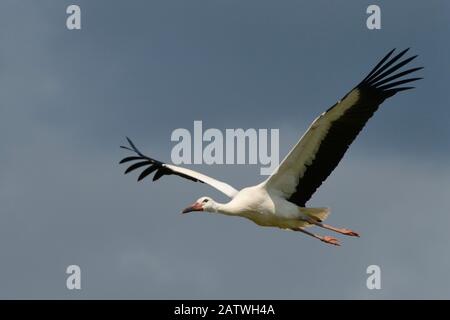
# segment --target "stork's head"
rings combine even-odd
[[[194,211],[203,211],[214,212],[215,210],[215,204],[214,200],[209,197],[201,197],[193,204],[183,210],[182,213],[186,213]]]

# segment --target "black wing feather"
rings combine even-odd
[[[151,165],[152,163],[152,162],[148,160],[144,160],[146,161],[143,161],[135,163],[126,169],[125,174],[126,174],[132,171],[144,166]]]
[[[370,77],[376,72],[377,72],[380,67],[392,54],[395,50],[396,49],[393,49],[380,60],[377,64],[368,74],[363,80],[364,81],[365,81]]]
[[[304,207],[308,201],[323,182],[331,173],[341,160],[350,145],[368,121],[378,109],[380,104],[386,99],[401,91],[412,89],[413,87],[397,87],[400,85],[418,80],[423,78],[410,78],[392,82],[392,81],[422,69],[422,67],[409,69],[393,75],[393,73],[413,60],[418,56],[414,56],[406,59],[395,64],[408,50],[407,48],[389,60],[394,50],[390,51],[375,67],[366,77],[363,81],[356,86],[359,91],[359,100],[351,107],[339,118],[333,122],[327,134],[322,141],[312,163],[307,168],[303,175],[299,179],[296,189],[296,191],[287,199],[297,205]],[[328,111],[333,109],[337,104],[334,104]]]
[[[118,163],[120,164],[125,163],[130,161],[139,160],[143,158],[139,156],[129,156],[131,157],[127,157],[123,159]]]
[[[158,169],[158,166],[154,165],[151,165],[151,166],[147,168],[143,171],[142,172],[139,176],[137,180],[140,181],[153,172]]]
[[[143,179],[152,173],[156,171],[156,172],[153,178],[153,182],[165,175],[171,175],[173,174],[192,181],[204,183],[204,182],[200,180],[182,173],[176,172],[165,166],[165,163],[154,159],[144,155],[135,145],[132,140],[127,137],[126,138],[130,146],[121,146],[121,148],[131,151],[137,154],[139,156],[132,156],[126,157],[119,162],[120,164],[132,161],[138,161],[131,165],[126,169],[125,174],[126,174],[139,168],[147,166],[141,173],[138,178],[138,182]]]

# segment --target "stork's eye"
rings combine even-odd
[[[208,199],[205,199],[201,202],[204,203],[205,203],[209,201]]]

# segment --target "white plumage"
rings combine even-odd
[[[391,58],[394,50],[390,51],[373,69],[364,80],[333,106],[314,120],[310,127],[269,178],[258,185],[237,190],[228,184],[192,170],[161,162],[146,156],[137,149],[131,140],[127,138],[130,147],[121,147],[134,152],[138,155],[125,158],[120,162],[138,161],[125,170],[125,174],[141,167],[146,167],[137,180],[143,179],[154,171],[154,181],[165,175],[177,175],[190,180],[205,183],[226,194],[231,200],[226,203],[219,203],[208,197],[201,197],[194,204],[183,210],[183,213],[194,211],[203,211],[247,218],[259,225],[300,231],[329,244],[339,245],[339,241],[334,237],[317,235],[304,229],[309,226],[314,225],[349,236],[359,236],[356,232],[346,229],[338,228],[322,223],[329,215],[329,208],[307,208],[306,203],[334,169],[342,158],[348,148],[369,119],[384,100],[401,91],[414,88],[400,86],[422,78],[410,78],[393,81],[423,68],[414,68],[394,73],[415,58],[415,56],[396,62],[409,50],[407,49]]]

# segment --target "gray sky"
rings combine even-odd
[[[382,10],[382,30],[372,32],[365,27],[367,1],[271,1],[267,0],[187,1],[57,1],[5,0],[0,3],[0,137],[0,298],[450,298],[450,255],[448,250],[450,218],[450,161],[449,60],[450,3],[446,1],[377,1]],[[360,80],[388,50],[408,47],[420,56],[415,63],[426,67],[416,90],[400,94],[386,102],[359,137],[336,170],[308,204],[312,206],[331,206],[330,224],[349,227],[361,233],[361,239],[344,238],[341,248],[334,248],[294,232],[259,227],[246,220],[205,214],[179,215],[181,209],[204,194],[223,202],[225,198],[213,189],[174,177],[136,183],[135,176],[124,176],[118,161],[126,154],[118,148],[128,134],[146,152],[164,161],[170,160],[170,133],[178,127],[192,129],[194,120],[202,120],[205,128],[280,128],[280,157],[284,156],[316,116],[340,98]],[[261,181],[258,165],[191,166],[240,188]],[[66,7],[75,2],[82,8],[82,31],[68,31],[65,26]],[[72,263],[82,267],[82,291],[67,291],[65,268]],[[375,263],[382,269],[382,290],[366,289],[366,268]]]

